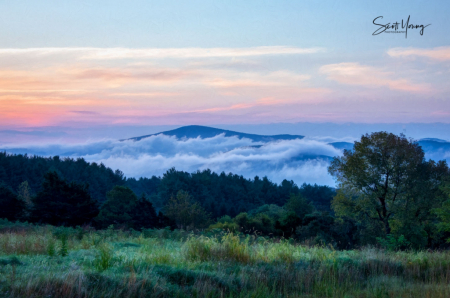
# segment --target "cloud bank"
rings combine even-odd
[[[266,176],[271,180],[278,183],[284,179],[293,180],[298,184],[311,183],[334,185],[333,179],[326,171],[331,157],[340,155],[341,151],[323,142],[312,140],[294,140],[274,142],[265,144],[235,137],[225,137],[221,135],[211,138],[203,139],[199,138],[183,140],[163,135],[146,138],[140,141],[126,141],[106,140],[70,145],[56,144],[34,145],[21,145],[22,150],[13,145],[1,148],[12,153],[24,153],[47,156],[57,155],[75,158],[81,157],[90,162],[102,163],[113,169],[120,169],[128,177],[141,177],[160,176],[172,167],[189,172],[194,172],[198,170],[209,169],[217,173],[224,172],[242,175],[247,178],[261,177]]]

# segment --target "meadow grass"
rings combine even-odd
[[[0,228],[0,297],[450,297],[450,253],[446,251],[414,251],[390,252],[373,248],[343,251],[337,251],[330,247],[311,247],[294,243],[284,239],[270,239],[254,236],[235,235],[231,233],[195,234],[182,231],[148,230],[141,232],[118,231],[111,229],[99,231],[64,228],[25,226],[21,228]]]

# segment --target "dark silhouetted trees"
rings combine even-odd
[[[118,228],[131,228],[135,229],[150,228],[156,228],[163,224],[162,219],[158,218],[151,202],[149,201],[143,195],[139,200],[130,188],[122,186],[117,186],[107,193],[107,200],[101,208],[98,216],[95,220],[97,226],[101,228],[106,228],[111,225],[113,225]]]
[[[59,177],[56,172],[48,172],[44,177],[42,188],[32,200],[33,206],[31,211],[30,218],[33,222],[44,223],[55,225],[77,226],[78,225],[89,224],[98,213],[97,203],[92,198],[88,189],[88,185],[73,182],[69,183]]]
[[[0,218],[9,219],[7,220],[14,221],[22,218],[25,208],[25,203],[21,200],[18,197],[10,188],[3,184],[0,184]]]

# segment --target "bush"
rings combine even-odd
[[[377,237],[377,240],[380,245],[384,248],[390,251],[393,251],[404,250],[410,247],[411,243],[403,236],[405,235],[400,235],[397,239],[394,235],[390,234],[386,236],[386,238]]]

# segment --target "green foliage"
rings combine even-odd
[[[295,232],[297,227],[302,225],[302,218],[298,217],[296,213],[292,211],[291,211],[287,213],[278,221],[276,221],[275,225],[275,229],[281,232],[282,237],[288,238],[292,236]]]
[[[227,215],[233,217],[242,212],[246,212],[265,204],[274,204],[280,206],[284,205],[289,198],[291,193],[295,194],[299,193],[299,187],[292,181],[285,180],[279,185],[270,181],[267,177],[260,178],[256,176],[254,179],[246,179],[242,176],[222,173],[218,174],[210,170],[198,171],[194,173],[189,173],[181,171],[176,171],[173,167],[164,174],[158,187],[158,192],[156,201],[160,201],[164,204],[180,191],[186,191],[208,212],[212,214],[215,218]]]
[[[301,240],[311,240],[313,245],[320,245],[335,244],[335,233],[333,229],[334,223],[334,218],[328,214],[323,212],[321,213],[317,212],[312,214],[306,215],[303,221],[301,226],[297,227],[295,231],[297,237]]]
[[[52,239],[50,239],[47,245],[47,254],[51,257],[55,256],[57,254],[56,249],[56,244],[54,240]]]
[[[329,171],[337,180],[339,184],[339,190],[332,204],[337,216],[350,218],[358,222],[359,227],[376,233],[365,232],[366,235],[383,236],[391,234],[398,235],[402,234],[416,247],[424,247],[434,235],[426,233],[434,229],[427,228],[437,219],[433,214],[432,209],[440,205],[442,198],[440,187],[445,178],[449,176],[449,170],[445,161],[436,162],[432,161],[425,161],[423,149],[416,142],[407,139],[403,134],[399,136],[386,132],[378,132],[362,136],[361,140],[356,142],[352,151],[345,150],[343,157],[335,157],[331,163]],[[384,235],[376,235],[377,231]]]
[[[165,207],[165,212],[168,217],[175,221],[179,229],[186,229],[190,230],[196,228],[204,228],[208,226],[210,222],[210,214],[205,211],[198,203],[194,201],[190,195],[186,192],[180,190],[177,194],[177,196],[171,198]]]
[[[95,267],[98,271],[102,271],[106,270],[112,266],[114,258],[114,253],[113,249],[109,244],[103,243],[103,244],[99,246],[98,251],[95,258],[93,263]]]
[[[217,229],[232,232],[238,232],[240,228],[236,223],[232,222],[218,222],[214,224],[212,224],[210,225],[207,230],[210,231]]]
[[[23,182],[27,181],[30,193],[38,193],[41,188],[42,180],[45,174],[50,171],[54,171],[67,181],[72,181],[83,184],[88,183],[90,186],[89,192],[95,201],[102,203],[106,200],[106,193],[116,185],[123,185],[126,183],[122,172],[113,170],[104,166],[103,164],[91,163],[86,162],[83,158],[71,159],[73,158],[45,157],[9,154],[5,152],[0,152],[0,180],[13,189],[18,189]],[[142,184],[146,184],[144,180]]]
[[[263,214],[267,215],[269,217],[274,220],[278,220],[282,217],[287,213],[285,208],[282,207],[274,204],[266,204],[254,209],[253,209],[249,211],[248,212],[249,217],[254,217]]]
[[[393,251],[408,249],[411,245],[411,243],[403,236],[405,235],[400,235],[398,238],[391,234],[390,234],[385,237],[387,238],[377,238],[378,243],[384,248],[388,250]]]
[[[295,212],[296,216],[302,219],[306,216],[304,215],[310,214],[313,212],[314,208],[301,194],[296,194],[298,195],[291,194],[290,198],[289,199],[284,206],[284,209],[288,211]]]
[[[332,198],[336,195],[336,191],[332,188],[328,186],[324,185],[320,185],[314,184],[314,185],[303,183],[299,189],[299,193],[320,212],[332,212],[331,205]]]
[[[68,237],[66,233],[63,233],[60,237],[61,245],[60,243],[59,255],[63,257],[67,256],[68,254],[68,247],[67,243]]]
[[[118,228],[132,228],[137,229],[158,227],[159,225],[158,218],[151,202],[149,202],[143,195],[139,200],[130,188],[122,186],[117,186],[107,193],[107,200],[100,210],[99,214],[95,220],[97,226],[101,228],[106,228],[112,224]]]

